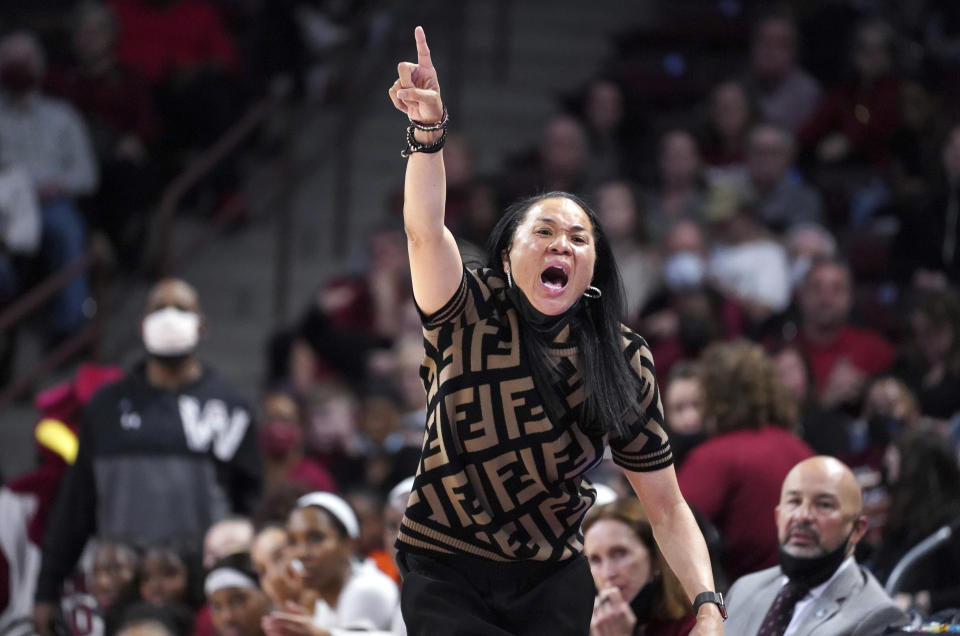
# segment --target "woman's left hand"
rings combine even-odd
[[[261,622],[264,633],[268,636],[330,636],[330,632],[319,628],[313,625],[311,616],[294,603],[288,601],[286,605],[287,611],[275,611],[264,617]]]
[[[637,622],[636,617],[629,605],[623,598],[618,588],[610,587],[600,591],[597,595],[591,623],[590,636],[630,636]]]

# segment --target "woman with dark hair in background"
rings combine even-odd
[[[444,224],[445,181],[442,154],[448,122],[424,32],[416,28],[418,63],[401,63],[389,95],[395,107],[409,117],[404,215],[414,294],[424,326],[425,358],[421,373],[429,399],[422,457],[397,540],[404,620],[410,635],[450,633],[495,634],[587,633],[595,594],[579,523],[597,495],[582,475],[601,460],[607,444],[646,508],[663,551],[699,612],[694,634],[722,634],[722,600],[715,592],[708,553],[701,533],[676,484],[650,350],[642,338],[623,326],[624,306],[617,266],[596,215],[579,199],[565,192],[549,192],[511,206],[490,233],[486,267],[465,267],[453,237]]]
[[[619,499],[589,511],[583,523],[585,550],[598,592],[591,625],[591,636],[679,636],[687,634],[696,622],[679,581],[666,564],[653,536],[653,530],[639,501],[635,499]]]
[[[908,429],[888,451],[886,463],[888,481],[892,484],[890,504],[880,546],[871,562],[873,572],[881,582],[887,579],[896,565],[910,549],[945,525],[952,525],[955,534],[960,523],[960,470],[956,456],[947,440],[936,431]],[[960,570],[960,541],[954,539],[949,544],[930,554],[907,572],[898,589],[895,601],[904,609],[912,606],[923,614],[960,606],[960,584],[956,573]]]
[[[140,597],[147,603],[156,607],[165,608],[176,606],[188,608],[192,612],[197,612],[204,602],[203,596],[201,555],[197,551],[176,542],[162,542],[147,547],[141,560],[140,581]]]
[[[960,300],[955,289],[924,291],[917,296],[909,315],[909,344],[895,370],[897,374],[915,394],[922,414],[939,419],[948,420],[960,411],[960,393],[957,389],[960,384]]]
[[[224,557],[215,564],[205,578],[204,590],[207,601],[211,607],[212,619],[218,636],[264,636],[260,621],[270,612],[271,602],[266,593],[260,588],[258,576],[253,569],[249,554],[241,553]]]
[[[794,434],[796,423],[796,406],[789,398],[777,375],[773,362],[760,346],[746,341],[710,345],[702,355],[700,361],[705,398],[706,427],[711,437],[690,452],[679,472],[680,488],[690,504],[718,527],[726,547],[726,571],[732,581],[745,574],[777,564],[778,548],[775,524],[757,522],[768,518],[780,499],[780,485],[788,472],[796,463],[813,455],[812,449]]]
[[[289,602],[263,619],[264,632],[269,636],[325,636],[342,631],[386,631],[390,629],[398,599],[396,584],[378,569],[372,561],[358,562],[354,557],[360,532],[359,521],[349,504],[337,495],[325,492],[312,492],[300,498],[287,520],[286,529],[289,541],[288,554],[294,559],[301,578],[303,592],[313,593],[314,606],[295,608],[309,596],[302,593],[297,603]]]

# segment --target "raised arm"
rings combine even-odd
[[[421,310],[429,315],[440,309],[456,292],[462,278],[462,263],[454,237],[444,225],[446,186],[442,150],[434,153],[415,152],[408,157],[404,191],[404,222],[407,239],[414,297]],[[394,106],[414,121],[430,124],[440,122],[443,117],[443,108],[436,71],[433,65],[423,29],[418,26],[415,31],[418,57],[417,63],[401,62],[398,66],[398,78],[388,91]],[[413,136],[417,143],[430,146],[440,139],[443,131],[427,131],[414,129]]]
[[[691,601],[701,592],[715,590],[709,554],[703,537],[689,507],[682,497],[676,478],[674,468],[670,467],[650,472],[623,471],[647,512],[658,545],[668,563],[678,578]],[[697,623],[690,635],[705,636],[723,635],[722,619],[716,604],[704,604],[697,615]]]

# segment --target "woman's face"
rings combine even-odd
[[[142,577],[140,587],[141,596],[143,600],[155,606],[162,607],[187,600],[188,584],[188,574],[186,565],[178,555],[169,550],[152,550],[147,552],[142,563]]]
[[[592,281],[596,256],[593,226],[587,214],[574,202],[565,198],[550,198],[533,205],[515,231],[510,248],[503,256],[505,270],[510,272],[513,282],[524,294],[534,308],[546,315],[558,315],[570,308],[583,294]]]
[[[98,606],[103,610],[109,609],[124,589],[131,584],[136,574],[137,562],[135,553],[128,548],[114,544],[106,543],[99,546],[94,555],[90,585],[90,591]]]
[[[669,383],[665,395],[665,407],[667,422],[672,431],[682,434],[692,434],[700,432],[704,429],[704,400],[703,391],[699,380],[695,378],[678,378]]]
[[[316,507],[308,507],[294,510],[288,518],[287,531],[291,556],[300,560],[304,566],[303,577],[305,587],[315,590],[326,589],[343,580],[349,565],[349,559],[352,549],[349,541],[341,537],[327,512]]]
[[[596,210],[605,234],[613,240],[633,240],[638,217],[636,202],[633,194],[627,184],[623,182],[611,182],[600,187],[596,193],[597,206]]]
[[[229,587],[214,592],[208,598],[214,625],[218,636],[261,636],[263,632],[261,625],[261,619],[270,612],[271,603],[265,593],[258,589],[235,587]]]
[[[735,138],[744,133],[749,120],[749,109],[746,95],[738,85],[729,82],[720,85],[714,91],[712,103],[712,116],[714,123],[721,134],[726,138]]]
[[[781,383],[798,404],[802,404],[806,401],[809,390],[809,383],[806,368],[799,352],[793,349],[785,349],[774,356],[777,373]]]
[[[916,311],[910,318],[912,330],[919,349],[928,363],[940,363],[947,359],[954,345],[955,332],[949,324],[932,320],[924,312]]]
[[[597,591],[612,587],[618,588],[622,598],[629,603],[652,578],[652,568],[650,551],[631,528],[621,521],[612,519],[601,519],[590,526],[585,536],[585,553],[589,562]]]

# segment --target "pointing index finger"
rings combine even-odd
[[[427,44],[425,33],[421,26],[417,26],[415,29],[415,35],[418,57],[418,65],[419,65],[425,68],[432,68],[432,62],[429,48]]]

